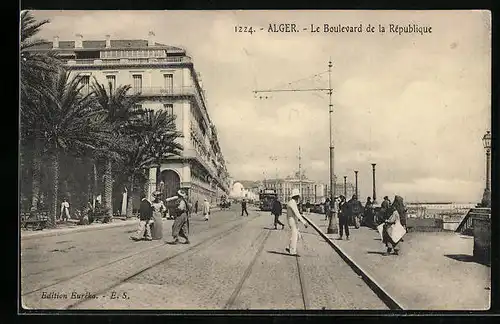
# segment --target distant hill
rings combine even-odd
[[[238,182],[242,184],[245,189],[253,188],[258,187],[261,185],[261,181],[242,180],[235,180],[234,183]]]

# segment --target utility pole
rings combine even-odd
[[[359,201],[358,185],[358,170],[356,170],[354,171],[355,175],[355,193]]]
[[[298,161],[299,165],[298,164],[299,180],[299,184],[300,200],[302,203],[303,198],[302,187],[302,179],[301,162],[301,149],[299,145]]]
[[[332,202],[336,194],[335,186],[334,171],[334,148],[333,129],[332,131],[333,126],[333,122],[332,118],[333,112],[332,96],[331,77],[331,73],[332,63],[330,59],[328,66],[328,79],[329,87],[328,85],[329,103],[329,127],[330,135],[329,133],[330,147],[330,182],[331,194],[330,198]]]
[[[332,98],[333,90],[331,84],[331,74],[333,65],[330,58],[328,65],[328,88],[315,88],[293,89],[281,89],[259,90],[255,90],[253,94],[261,93],[284,92],[316,91],[327,91],[329,98],[329,145],[330,187],[330,198],[332,202],[336,194],[335,178],[334,165],[334,154],[333,125],[333,109]],[[338,229],[336,226],[336,218],[330,216],[330,221],[327,234],[337,233]],[[301,181],[299,178],[299,185],[301,189]],[[265,99],[269,98],[266,95],[264,98]],[[335,227],[333,223],[333,222],[335,222]],[[299,170],[300,177],[301,175]]]
[[[376,168],[376,163],[372,163],[372,182],[373,180],[372,189],[373,202],[375,205],[376,201],[376,179],[375,172],[376,174],[375,166]]]

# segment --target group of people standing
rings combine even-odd
[[[350,234],[349,227],[350,223],[359,229],[361,217],[364,218],[365,223],[372,223],[379,231],[387,250],[384,254],[387,255],[393,253],[397,255],[399,250],[398,246],[399,242],[403,241],[402,237],[406,232],[406,214],[407,210],[402,197],[396,194],[392,204],[387,196],[385,196],[378,212],[375,212],[375,206],[369,196],[364,207],[355,194],[348,202],[342,194],[334,199],[333,204],[328,197],[325,203],[325,220],[338,214],[339,226],[339,240],[342,240],[344,232],[348,241]]]
[[[149,241],[154,240],[158,240],[163,238],[163,214],[166,209],[164,202],[160,198],[160,193],[156,191],[153,195],[153,201],[149,201],[145,195],[141,195],[141,201],[139,215],[139,225],[135,235],[130,237],[135,241],[144,239]],[[172,244],[180,244],[179,236],[184,239],[184,244],[191,244],[188,237],[189,231],[189,218],[190,210],[186,192],[179,190],[176,196],[166,199],[166,201],[176,200],[176,205],[173,212],[174,222],[172,226],[172,233],[173,239]]]
[[[338,215],[339,225],[339,240],[343,239],[344,231],[348,241],[350,236],[349,226],[351,222],[356,228],[360,228],[360,218],[363,211],[363,207],[360,201],[358,200],[357,195],[353,195],[349,201],[346,201],[346,197],[342,195],[335,197],[333,204],[328,197],[325,202],[325,220],[327,220],[335,215]]]

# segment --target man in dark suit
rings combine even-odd
[[[274,229],[277,229],[277,226],[279,223],[282,227],[283,230],[284,226],[284,225],[279,219],[282,213],[282,205],[280,201],[279,201],[277,197],[273,202],[271,213],[274,215]]]
[[[241,215],[242,217],[245,212],[246,216],[248,216],[247,205],[247,203],[245,199],[243,199],[241,203],[242,211],[241,210]]]
[[[146,240],[150,241],[152,240],[150,224],[150,221],[152,217],[152,210],[151,203],[147,200],[145,195],[143,193],[141,196],[140,213],[139,220],[140,218],[139,226],[135,236],[131,236],[131,239],[138,241],[145,237]]]

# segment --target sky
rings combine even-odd
[[[48,40],[56,36],[61,40],[75,40],[75,34],[82,34],[85,40],[104,39],[107,33],[113,39],[146,39],[149,31],[155,32],[157,42],[185,48],[194,61],[195,69],[200,73],[206,93],[209,113],[218,130],[220,145],[233,179],[255,180],[292,175],[298,168],[298,147],[301,146],[301,166],[308,178],[329,184],[329,117],[328,94],[324,91],[279,92],[254,94],[255,89],[328,89],[328,60],[332,61],[331,85],[333,89],[332,135],[335,149],[334,170],[338,177],[348,176],[348,181],[354,182],[354,170],[358,170],[360,197],[371,196],[372,180],[371,163],[376,163],[377,196],[400,194],[410,201],[438,201],[475,202],[481,199],[485,178],[485,154],[481,138],[490,127],[491,95],[491,15],[485,11],[33,11],[35,18],[52,20],[42,30],[39,36]],[[389,24],[404,26],[432,27],[432,33],[395,33],[389,31]],[[363,33],[323,33],[324,25],[362,26]],[[299,33],[268,32],[269,24],[296,23]],[[256,33],[235,32],[235,26],[252,26]],[[310,33],[311,23],[321,28],[319,33]],[[375,33],[365,32],[368,25],[375,26]],[[386,28],[385,34],[378,31],[379,24]]]

